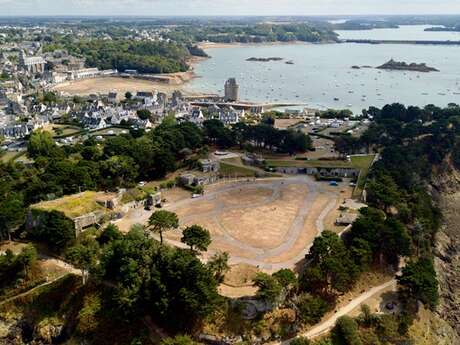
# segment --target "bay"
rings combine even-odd
[[[451,102],[460,103],[460,46],[446,46],[383,44],[377,45],[345,43],[341,44],[298,44],[233,46],[206,50],[211,57],[195,66],[195,73],[199,76],[186,86],[192,91],[223,94],[223,85],[228,78],[235,77],[240,86],[240,99],[257,102],[299,103],[309,107],[321,109],[330,108],[340,109],[348,108],[357,113],[370,106],[382,106],[388,103],[399,102],[408,105],[422,106],[429,104],[444,106]],[[399,61],[425,63],[441,71],[428,73],[404,71],[387,71],[374,69],[392,58]],[[281,57],[284,61],[258,62],[245,61],[250,57]],[[351,69],[353,65],[370,66],[373,68]],[[290,60],[294,61],[293,65],[284,63]]]

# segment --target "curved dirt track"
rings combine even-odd
[[[231,253],[230,264],[236,264],[243,263],[252,265],[268,271],[272,271],[284,268],[292,268],[303,258],[311,246],[311,241],[302,249],[287,259],[278,260],[274,264],[268,260],[274,260],[280,255],[294,251],[293,247],[301,234],[305,231],[305,222],[318,195],[326,195],[328,199],[327,205],[321,211],[314,223],[314,229],[308,230],[314,232],[312,238],[318,235],[325,229],[323,224],[325,217],[335,208],[339,194],[327,190],[323,185],[306,176],[296,176],[279,179],[270,179],[254,181],[229,185],[207,193],[202,197],[195,199],[185,199],[164,208],[168,210],[173,211],[190,207],[196,203],[211,202],[214,207],[210,210],[180,218],[182,224],[193,220],[197,217],[205,217],[212,220],[219,228],[220,234],[213,235],[213,240],[230,246],[244,252],[252,255],[252,257],[237,255]],[[302,197],[301,204],[297,210],[294,218],[280,244],[272,248],[262,248],[242,241],[231,234],[220,221],[219,217],[223,212],[253,208],[269,204],[280,198],[282,191],[288,186],[307,186],[308,192]],[[270,190],[271,194],[262,201],[230,205],[226,205],[218,198],[221,194],[253,187]],[[166,239],[172,245],[183,247],[183,243],[172,239]],[[209,257],[215,251],[209,250],[204,256]]]

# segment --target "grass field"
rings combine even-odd
[[[267,160],[268,166],[277,167],[301,167],[299,168],[306,167],[344,167],[354,168],[353,164],[350,162],[338,160],[328,161],[330,160]]]
[[[224,176],[241,177],[252,177],[256,176],[257,171],[256,169],[240,165],[238,165],[221,161],[220,164],[220,174]]]
[[[96,202],[97,198],[100,194],[92,191],[85,191],[85,192],[78,194],[66,196],[61,198],[49,201],[44,201],[39,203],[32,206],[32,208],[46,211],[50,211],[55,210],[64,213],[68,217],[73,218],[84,215],[97,210],[103,209],[103,207]]]
[[[375,158],[375,155],[369,155],[365,156],[353,156],[351,157],[351,161],[353,165],[361,170],[357,183],[357,185],[353,193],[354,198],[355,197],[359,197],[361,194],[366,182],[367,176],[369,172],[372,163]]]
[[[53,137],[62,137],[74,135],[80,133],[82,130],[82,128],[75,126],[63,124],[50,124],[43,128],[43,129],[51,133]]]

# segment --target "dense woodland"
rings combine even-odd
[[[295,323],[281,323],[283,337],[293,336],[302,324],[315,324],[327,312],[333,309],[338,298],[354,287],[365,271],[393,269],[396,273],[403,257],[406,263],[398,280],[402,313],[395,315],[374,315],[364,307],[361,316],[355,319],[344,317],[339,319],[329,339],[320,344],[370,344],[403,343],[408,340],[407,332],[416,314],[419,301],[429,308],[435,308],[439,298],[433,260],[434,237],[441,221],[441,213],[428,189],[440,166],[460,168],[460,107],[453,104],[443,109],[433,106],[421,108],[392,104],[379,109],[371,108],[365,113],[373,116],[374,122],[360,138],[340,136],[335,144],[345,152],[379,151],[381,157],[372,168],[366,187],[369,207],[362,210],[359,218],[342,238],[326,230],[315,241],[298,275],[289,270],[282,270],[271,275],[261,273],[256,277],[257,297],[274,306],[295,306],[299,317]],[[116,315],[115,320],[121,323],[149,316],[171,332],[193,332],[204,323],[234,315],[232,304],[217,294],[217,286],[227,268],[225,254],[216,256],[206,265],[195,256],[209,246],[209,235],[205,229],[191,228],[182,239],[191,249],[177,249],[164,245],[150,236],[151,231],[158,234],[177,227],[177,215],[157,211],[152,215],[147,228],[134,227],[128,235],[122,235],[114,226],[71,240],[53,237],[61,225],[53,224],[42,238],[29,235],[37,240],[45,241],[82,270],[86,287],[110,286],[111,293],[100,297],[99,308],[90,309],[93,320],[102,320],[104,314]],[[309,146],[309,138],[295,132],[277,131],[267,124],[255,126],[237,125],[230,129],[211,120],[204,123],[203,130],[189,123],[178,124],[168,120],[150,133],[113,137],[98,145],[91,139],[73,147],[58,147],[47,133],[37,132],[29,140],[28,152],[34,163],[32,168],[17,164],[0,165],[1,178],[0,219],[4,239],[12,231],[21,229],[27,205],[37,201],[76,192],[81,185],[86,189],[107,189],[132,185],[139,179],[159,178],[190,159],[190,152],[206,152],[206,145],[229,147],[237,145],[288,152],[305,151]],[[97,329],[86,330],[78,329],[80,336],[90,339],[99,334]],[[14,269],[11,274],[15,276],[25,271]],[[4,272],[16,260],[10,258]],[[298,343],[309,344],[307,340],[299,338]],[[183,344],[193,344],[189,339]]]
[[[85,58],[86,67],[97,67],[100,69],[116,69],[123,72],[128,69],[136,70],[140,73],[167,73],[182,72],[188,70],[187,60],[191,54],[187,47],[174,43],[137,41],[124,39],[110,40],[99,39],[73,40],[66,37],[54,38],[53,42],[45,45],[44,51],[53,51],[57,49],[65,49],[72,55]],[[198,48],[191,48],[193,55],[202,54],[202,51]]]
[[[277,130],[268,125],[249,126],[240,123],[231,128],[224,127],[220,121],[214,120],[206,121],[202,129],[188,122],[178,124],[172,119],[166,119],[162,124],[149,133],[133,131],[129,134],[107,138],[103,144],[92,138],[74,146],[57,146],[48,132],[34,132],[30,137],[28,143],[28,155],[35,161],[32,167],[12,163],[0,165],[0,174],[2,181],[0,188],[0,238],[7,238],[9,231],[20,228],[24,221],[26,208],[31,204],[86,190],[113,190],[119,187],[133,187],[136,182],[161,178],[183,166],[194,167],[198,158],[208,153],[208,145],[226,148],[238,145],[247,149],[265,148],[285,152],[303,152],[310,148],[311,138],[299,132]],[[59,240],[49,235],[49,229],[42,237],[53,238],[53,245]]]
[[[292,23],[290,24],[266,24],[244,25],[213,25],[200,26],[196,25],[192,26],[180,26],[167,33],[167,37],[177,42],[191,43],[196,42],[207,41],[219,43],[231,43],[235,42],[244,43],[253,43],[274,42],[278,41],[283,42],[297,41],[312,42],[337,41],[337,36],[333,31],[326,29],[302,23]]]

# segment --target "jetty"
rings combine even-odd
[[[428,45],[460,45],[460,41],[452,41],[448,40],[446,41],[426,40],[385,40],[365,39],[345,39],[338,41],[341,43],[350,43],[373,44],[405,44]]]

